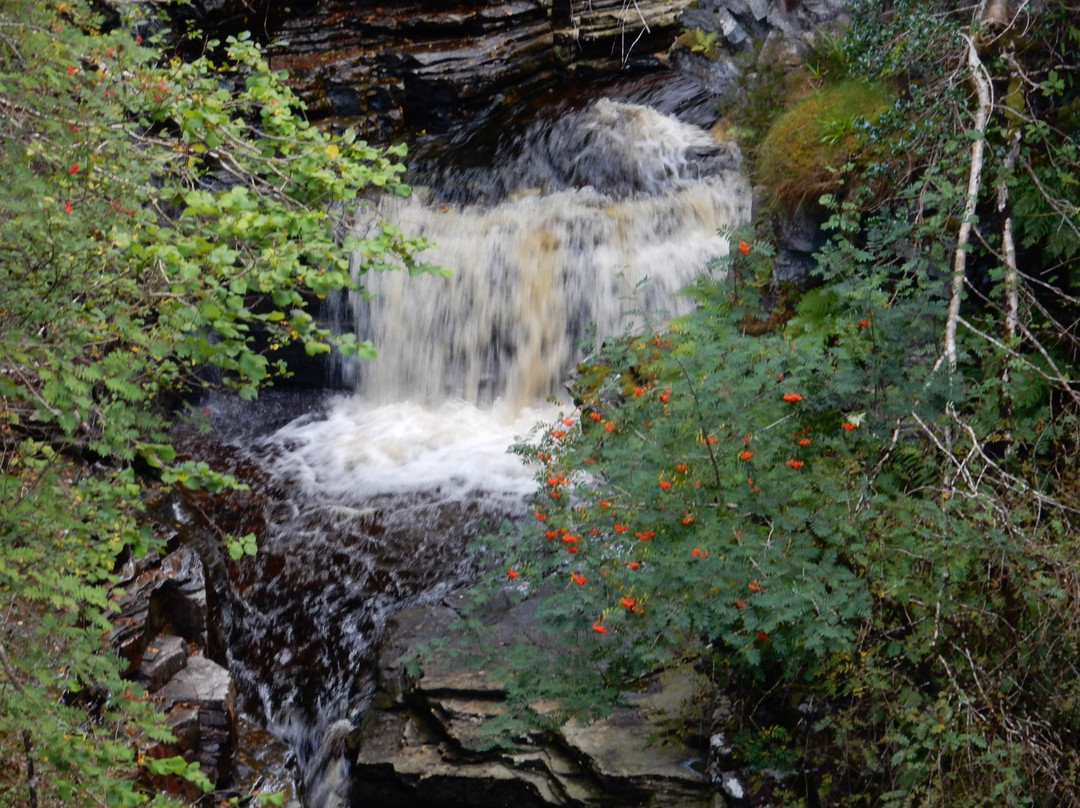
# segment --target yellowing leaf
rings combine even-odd
[[[325,151],[331,159],[337,159],[340,153],[339,147],[335,144],[330,144],[325,147]]]

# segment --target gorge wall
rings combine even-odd
[[[199,26],[219,32],[250,30],[268,43],[273,67],[289,72],[290,82],[306,102],[311,118],[346,120],[370,139],[379,140],[445,132],[452,126],[483,118],[485,113],[541,93],[616,75],[660,69],[669,66],[678,34],[688,28],[718,35],[708,59],[682,59],[679,67],[698,73],[705,83],[724,84],[738,73],[739,56],[760,49],[763,58],[783,62],[802,51],[818,26],[838,18],[847,0],[504,0],[500,2],[406,0],[198,0],[179,13],[192,18]]]

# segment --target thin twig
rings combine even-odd
[[[1029,339],[1057,375],[1051,375],[1027,358],[992,335],[978,328],[969,322],[966,318],[960,317],[957,322],[975,334],[1022,363],[1028,368],[1048,381],[1058,386],[1072,398],[1076,403],[1080,405],[1080,394],[1073,387],[1078,382],[1068,378],[1064,375],[1039,341],[1034,337],[1023,323],[1018,323],[1018,327],[1025,337]]]

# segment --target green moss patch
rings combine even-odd
[[[816,91],[779,116],[772,124],[758,150],[755,171],[757,181],[769,188],[778,204],[795,205],[806,199],[815,199],[823,193],[835,191],[841,183],[840,166],[859,157],[866,149],[861,136],[868,124],[873,122],[894,103],[895,95],[885,85],[858,81],[849,81]]]

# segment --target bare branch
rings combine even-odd
[[[989,76],[979,57],[973,41],[969,37],[965,37],[968,47],[968,65],[977,94],[978,106],[975,113],[974,138],[971,148],[970,166],[966,199],[954,257],[950,302],[946,319],[944,343],[944,358],[950,370],[955,371],[957,363],[956,330],[966,274],[966,260],[967,250],[974,221],[985,151],[985,131],[993,105],[992,90]]]
[[[1002,228],[1003,249],[1006,272],[1004,281],[1006,305],[1004,331],[1005,341],[1010,341],[1016,334],[1019,323],[1019,311],[1018,274],[1011,216],[1006,216]],[[1012,143],[1003,165],[1004,170],[1002,178],[999,182],[997,206],[999,212],[1004,212],[1008,205],[1008,188],[1006,178],[1016,164],[1020,149],[1021,135],[1020,130],[1014,130],[1011,134]]]
[[[1021,492],[1032,496],[1042,503],[1067,512],[1080,513],[1080,508],[1072,507],[1042,493],[1025,480],[1005,471],[991,458],[987,455],[973,427],[961,419],[955,409],[951,405],[947,408],[952,418],[962,431],[967,434],[972,444],[972,451],[979,456],[986,466],[997,474],[1001,484],[1012,490]]]
[[[1011,215],[1006,215],[1002,227],[1003,262],[1005,267],[1004,287],[1005,309],[1003,339],[1006,344],[1013,344],[1019,325],[1019,286],[1018,273]],[[1021,140],[1020,129],[1013,128],[1010,132],[1011,146],[1004,162],[1002,175],[998,183],[997,196],[997,206],[999,214],[1005,212],[1008,207],[1009,197],[1007,180],[1018,158]],[[1005,362],[1001,371],[1002,389],[1002,408],[1006,425],[1005,430],[1006,454],[1011,453],[1013,441],[1011,428],[1013,412],[1009,370],[1009,363]]]
[[[1078,382],[1065,376],[1060,369],[1041,344],[1021,322],[1017,325],[1025,337],[1029,339],[1056,375],[1048,373],[1029,359],[990,334],[976,327],[964,318],[960,317],[957,322],[981,338],[986,340],[1024,365],[1071,396],[1076,404],[1080,405],[1080,394],[1073,388]]]

